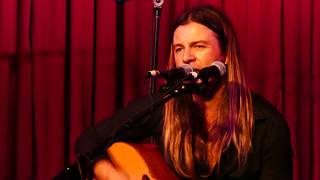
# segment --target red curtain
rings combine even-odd
[[[0,0],[0,151],[0,172],[3,179],[49,179],[57,173],[66,165],[74,161],[73,145],[77,136],[104,117],[111,115],[121,105],[147,92],[148,84],[144,79],[145,72],[149,69],[151,49],[153,4],[151,0],[132,0],[117,5],[115,1],[107,0]],[[294,155],[294,179],[318,179],[320,175],[320,114],[320,0],[305,1],[299,0],[243,0],[235,1],[213,0],[186,0],[184,1],[165,1],[162,11],[160,27],[159,68],[163,68],[168,58],[170,27],[175,17],[186,7],[204,3],[218,6],[225,10],[235,25],[240,45],[242,62],[250,87],[267,98],[271,102],[283,113],[290,126]]]

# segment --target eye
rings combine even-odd
[[[175,53],[177,53],[181,52],[183,48],[177,48],[173,51],[175,51]]]
[[[198,49],[205,48],[205,46],[200,44],[193,46]]]

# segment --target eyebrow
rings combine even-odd
[[[194,45],[200,43],[208,44],[208,41],[204,40],[200,40],[198,41],[194,41],[189,44]],[[177,47],[178,46],[183,46],[183,45],[179,43],[177,44],[173,44],[173,48]]]

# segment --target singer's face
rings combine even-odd
[[[209,66],[215,61],[221,59],[222,55],[222,52],[217,38],[217,34],[210,29],[203,25],[199,23],[194,22],[190,22],[190,23],[183,25],[178,26],[175,31],[173,37],[173,50],[175,63],[176,67],[180,67],[182,65],[186,64],[190,64],[193,68],[197,69],[201,69],[205,67]]]

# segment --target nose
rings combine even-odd
[[[185,64],[189,64],[194,61],[195,61],[195,57],[192,51],[191,50],[187,48],[188,49],[185,49],[183,56],[183,63]]]

